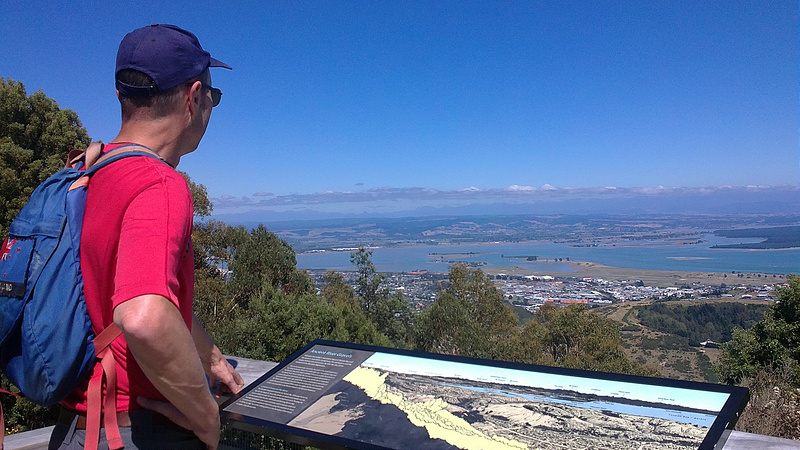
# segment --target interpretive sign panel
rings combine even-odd
[[[223,421],[234,427],[322,448],[387,449],[490,449],[703,450],[720,449],[724,443],[717,443],[726,428],[732,428],[748,398],[747,389],[732,386],[603,373],[475,359],[329,341],[313,341],[221,406]]]

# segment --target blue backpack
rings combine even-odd
[[[92,384],[99,385],[95,395],[99,396],[104,380],[103,368],[114,370],[113,356],[105,349],[121,332],[112,324],[95,338],[84,297],[79,248],[89,179],[92,174],[110,163],[129,156],[159,157],[153,152],[132,150],[138,145],[121,146],[101,157],[102,144],[93,143],[76,157],[72,152],[67,166],[38,186],[10,226],[9,235],[0,247],[0,369],[20,390],[24,396],[38,404],[49,406],[61,401],[94,370],[90,382],[89,401],[92,405]],[[113,391],[105,400],[106,410],[114,404]],[[106,355],[111,358],[111,364],[97,360]],[[108,390],[114,391],[116,385],[112,386],[109,378]],[[0,424],[2,424],[2,410],[0,406]],[[115,377],[107,372],[106,377]]]

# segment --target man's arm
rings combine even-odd
[[[130,350],[146,376],[167,399],[170,405],[145,399],[138,401],[144,406],[162,413],[179,425],[191,430],[213,450],[218,446],[220,430],[219,408],[209,390],[200,358],[193,339],[176,306],[165,297],[156,295],[143,295],[123,302],[114,309],[113,320],[121,329]]]
[[[230,364],[208,334],[203,326],[193,313],[192,320],[193,320],[191,333],[198,353],[206,374],[209,376],[212,387],[218,380],[221,384],[217,390],[223,389],[224,392],[237,393],[243,388],[244,382],[241,376]]]

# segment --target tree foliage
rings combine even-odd
[[[332,306],[339,306],[344,304],[359,305],[359,301],[356,297],[353,288],[345,282],[343,276],[336,272],[329,270],[323,278],[324,284],[320,294],[323,301]]]
[[[230,264],[231,276],[231,288],[234,293],[234,299],[239,303],[245,305],[253,296],[257,295],[260,289],[267,284],[276,289],[287,289],[294,292],[302,292],[308,283],[296,274],[296,258],[293,250],[286,242],[280,239],[273,233],[269,232],[264,225],[260,224],[245,237],[235,250]]]
[[[446,291],[440,293],[436,302],[421,313],[417,321],[415,344],[421,350],[450,354],[609,372],[651,375],[655,373],[626,357],[617,323],[591,313],[577,305],[564,308],[544,304],[532,319],[521,325],[510,306],[504,301],[502,293],[480,270],[471,270],[463,265],[451,267],[450,285]]]
[[[8,226],[28,200],[34,189],[49,176],[64,167],[69,151],[73,149],[85,149],[91,140],[76,113],[67,109],[61,110],[55,102],[40,91],[28,96],[22,83],[6,78],[0,78],[0,235],[5,236],[8,231]]]
[[[382,285],[387,277],[383,274],[377,272],[371,258],[372,252],[361,246],[359,249],[351,253],[351,261],[356,267],[358,276],[356,282],[356,294],[360,300],[361,307],[368,318],[374,322],[378,330],[387,336],[396,346],[406,347],[410,344],[413,322],[413,313],[407,300],[399,292],[393,295]]]
[[[371,260],[372,251],[360,246],[357,250],[352,252],[350,258],[351,263],[356,266],[358,274],[356,290],[362,304],[362,308],[366,313],[370,314],[374,313],[376,305],[380,298],[387,295],[386,289],[381,289],[381,284],[385,279],[385,275],[381,273],[377,273],[374,265]]]
[[[376,345],[392,345],[391,341],[379,331],[376,325],[361,308],[361,303],[350,286],[345,283],[340,275],[331,271],[326,278],[327,284],[318,296],[313,281],[305,271],[296,270],[295,254],[289,245],[261,225],[250,231],[242,227],[233,227],[214,220],[196,224],[193,234],[196,262],[195,311],[223,352],[242,357],[280,361],[314,339],[328,339]]]
[[[275,288],[266,281],[264,286],[250,301],[246,310],[242,310],[223,328],[219,328],[215,339],[220,347],[229,354],[263,360],[281,361],[303,346],[315,339],[328,339],[374,345],[390,345],[389,339],[379,333],[372,322],[368,320],[359,307],[351,302],[332,305],[327,303],[312,293],[290,294]]]
[[[450,270],[450,284],[446,291],[440,293],[436,302],[421,313],[419,318],[415,336],[416,347],[426,351],[492,359],[508,359],[510,342],[509,338],[516,329],[518,319],[509,304],[505,303],[502,292],[479,270],[472,270],[463,265],[453,265]]]
[[[653,304],[638,308],[638,318],[643,325],[655,330],[673,334],[686,338],[691,342],[700,342],[708,339],[718,343],[728,342],[732,337],[732,330],[737,327],[747,329],[763,318],[767,309],[766,305],[731,303],[705,303],[697,305],[678,305],[658,302]]]
[[[777,292],[777,300],[771,304],[763,319],[747,330],[740,328],[735,329],[731,341],[723,345],[719,362],[716,367],[722,381],[731,384],[739,383],[748,378],[752,378],[760,371],[765,369],[776,370],[788,365],[793,373],[793,383],[800,388],[800,277],[793,275],[788,278],[786,287],[779,288]]]
[[[194,311],[210,334],[219,327],[224,327],[228,319],[234,315],[237,307],[228,284],[230,273],[229,269],[235,250],[249,235],[248,231],[243,227],[233,227],[219,221],[211,220],[203,222],[195,222],[192,234],[195,268]]]
[[[517,359],[522,362],[587,370],[644,375],[655,375],[655,372],[642,366],[628,358],[625,352],[618,324],[614,321],[603,318],[586,310],[585,305],[572,305],[562,308],[550,304],[546,304],[541,307],[532,320],[526,323],[522,328],[517,346],[521,353]]]
[[[207,188],[204,185],[195,183],[191,179],[190,177],[186,172],[178,171],[186,180],[192,196],[193,202],[194,215],[202,218],[210,215],[213,209],[213,204],[208,196]]]
[[[740,328],[735,329],[731,340],[721,346],[722,352],[715,368],[724,383],[737,384],[749,387],[751,398],[737,427],[741,431],[771,435],[791,439],[800,439],[800,277],[793,275],[788,278],[786,286],[778,289],[776,301],[771,304],[763,319],[747,330]]]

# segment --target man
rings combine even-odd
[[[219,409],[210,391],[206,375],[235,394],[244,385],[241,377],[228,363],[192,313],[194,270],[191,236],[193,212],[191,193],[184,178],[174,169],[182,157],[196,149],[208,125],[212,108],[219,103],[221,92],[211,86],[210,67],[231,67],[209,56],[192,33],[174,26],[156,24],[129,32],[119,46],[116,65],[116,86],[122,112],[121,132],[103,151],[133,144],[132,150],[152,149],[162,161],[144,156],[127,157],[108,166],[93,175],[89,187],[81,243],[81,263],[87,307],[96,333],[113,323],[123,332],[110,346],[116,360],[117,382],[117,416],[125,449],[216,449],[220,431]],[[86,385],[76,390],[62,403],[64,410],[51,438],[50,449],[80,449],[85,438]],[[104,448],[105,438],[102,431],[100,448]]]

